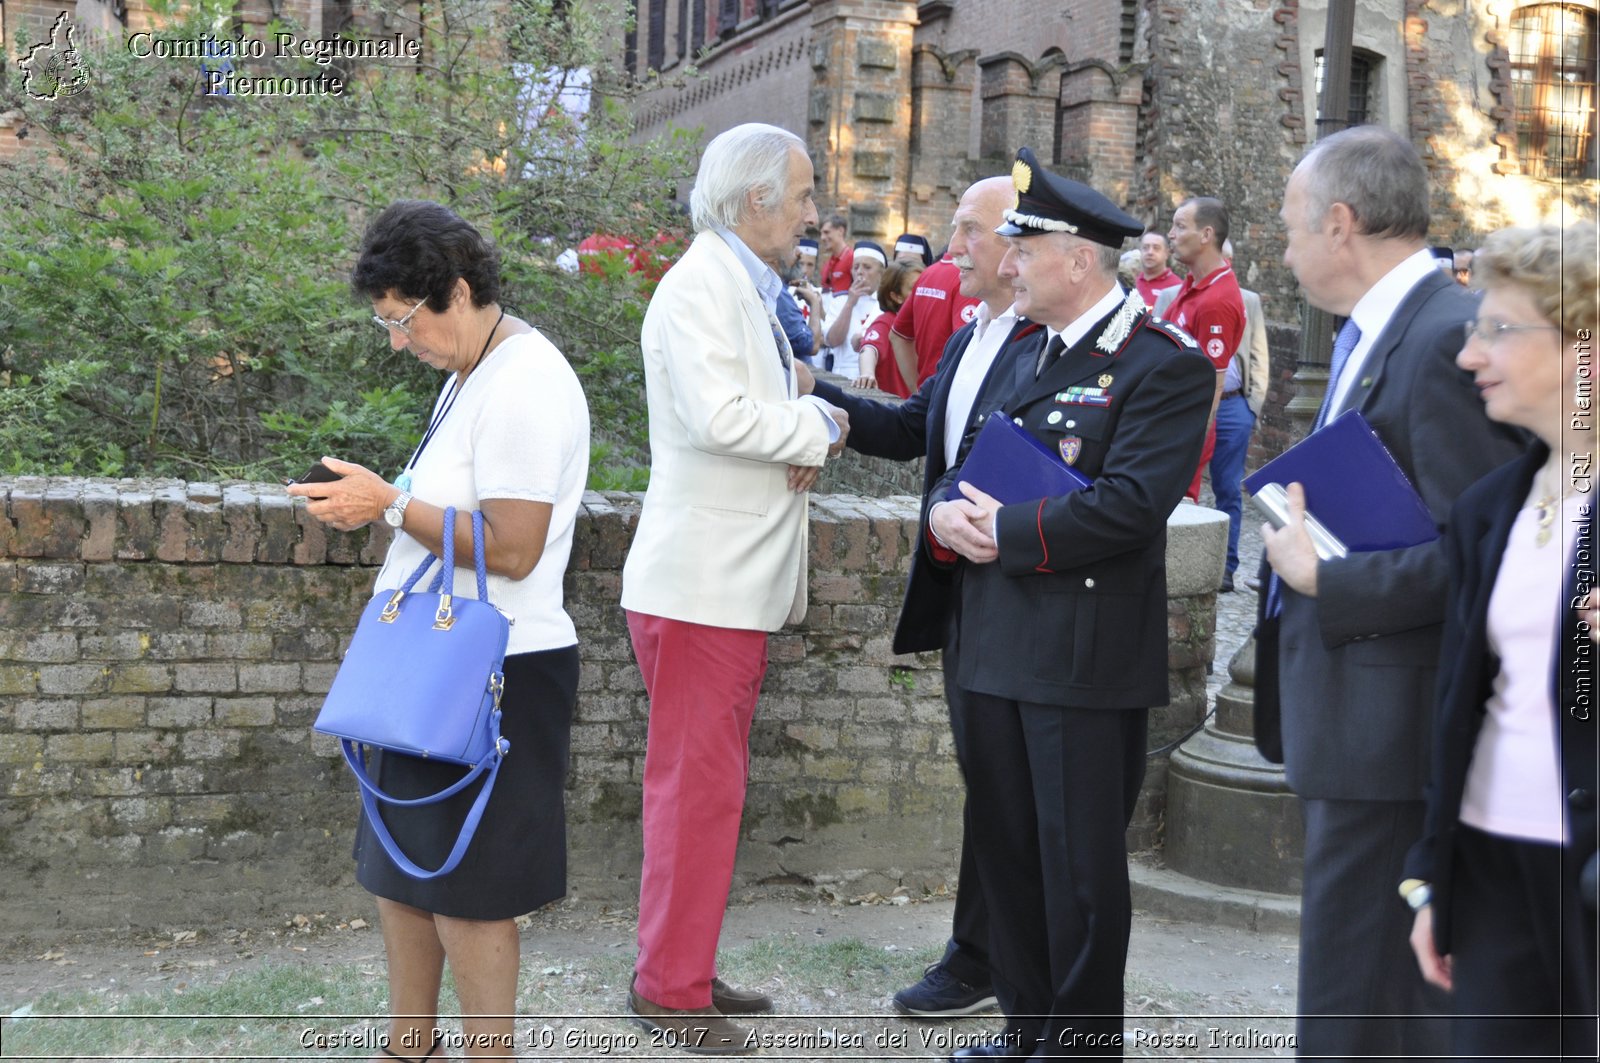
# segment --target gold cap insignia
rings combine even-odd
[[[1014,164],[1012,172],[1012,178],[1014,186],[1019,195],[1027,193],[1031,185],[1033,176],[1030,166],[1019,158]]]

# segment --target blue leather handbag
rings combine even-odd
[[[454,598],[445,582],[454,576],[455,508],[445,509],[442,565],[426,592],[411,592],[436,559],[429,555],[398,590],[378,593],[366,606],[313,729],[339,738],[346,760],[359,783],[366,816],[381,846],[399,869],[414,878],[429,879],[448,874],[458,866],[475,834],[510,743],[500,736],[500,701],[510,619],[488,601],[481,511],[471,513],[478,599]],[[444,866],[430,872],[414,863],[400,849],[379,815],[378,802],[402,808],[433,804],[462,791],[480,776],[485,779]],[[463,765],[470,769],[461,780],[436,793],[406,800],[383,793],[368,774],[364,745],[403,755]]]

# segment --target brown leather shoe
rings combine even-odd
[[[674,1010],[657,1005],[630,989],[629,998],[629,1013],[631,1021],[647,1030],[660,1035],[660,1042],[652,1047],[677,1048],[687,1052],[701,1054],[740,1054],[753,1052],[759,1043],[752,1031],[729,1021],[713,1006],[698,1009]]]
[[[711,982],[712,1006],[724,1014],[750,1014],[771,1011],[773,1007],[773,1000],[767,995],[757,991],[740,989],[730,986],[719,978],[714,977]]]

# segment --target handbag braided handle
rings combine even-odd
[[[457,511],[455,507],[447,507],[444,512],[443,525],[443,549],[442,564],[428,588],[431,593],[443,592],[445,573],[455,571],[455,547],[454,530]],[[474,562],[478,599],[488,603],[486,568],[482,511],[473,510],[471,514],[474,550]],[[409,594],[436,559],[434,555],[429,553],[400,588],[401,594]]]

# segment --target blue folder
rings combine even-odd
[[[1352,551],[1376,551],[1409,547],[1437,539],[1440,534],[1429,511],[1384,444],[1359,412],[1351,410],[1322,427],[1244,480],[1245,489],[1255,496],[1266,484],[1302,483],[1305,492],[1307,509]]]
[[[956,483],[951,486],[945,497],[950,500],[964,499],[958,482],[968,482],[1006,505],[1062,495],[1088,487],[1091,481],[1069,466],[1045,444],[1014,422],[1000,410],[988,417],[964,462]]]

